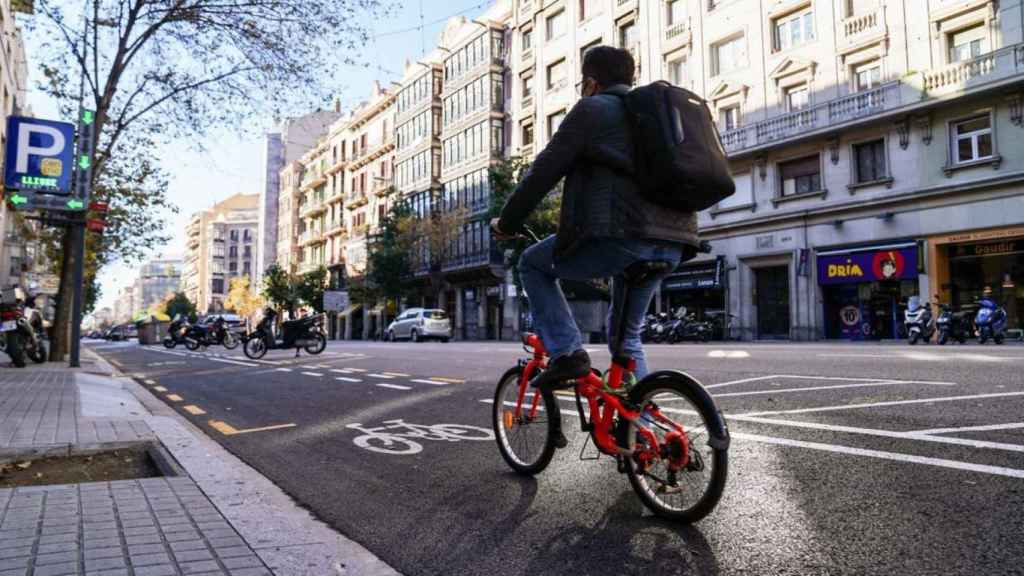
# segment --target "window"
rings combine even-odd
[[[808,89],[806,85],[802,85],[790,88],[785,90],[785,98],[786,108],[788,112],[792,112],[797,111],[806,107],[808,103]]]
[[[229,257],[232,258],[237,258],[238,254],[238,247],[233,245],[234,246],[230,246],[229,251]]]
[[[882,180],[888,177],[885,150],[885,142],[882,138],[875,141],[861,143],[853,145],[853,151],[855,166],[855,183],[864,183]]]
[[[554,90],[562,88],[566,83],[566,63],[564,59],[552,64],[547,67],[547,90]]]
[[[618,32],[619,47],[623,49],[629,49],[636,43],[636,27],[634,22],[629,22],[619,27]]]
[[[955,163],[963,163],[987,159],[993,157],[993,145],[991,119],[989,113],[976,117],[956,122],[951,125],[952,139],[952,156]]]
[[[715,75],[723,74],[742,67],[746,67],[746,58],[747,60],[745,37],[741,35],[722,42],[714,46],[712,51],[714,55],[714,70]]]
[[[230,240],[235,241],[239,239],[238,231],[237,229],[234,229],[230,230],[229,235]]]
[[[719,114],[720,124],[723,131],[728,131],[739,127],[740,123],[740,108],[738,104],[720,109]]]
[[[668,81],[677,86],[683,86],[685,81],[685,68],[686,60],[682,58],[669,61],[666,64]]]
[[[814,40],[814,19],[812,10],[809,8],[775,19],[774,24],[774,47],[776,51],[788,49]]]
[[[532,123],[522,125],[522,144],[525,146],[533,144],[534,140],[534,127]]]
[[[784,162],[779,164],[780,179],[781,183],[780,196],[791,196],[819,191],[821,187],[820,170],[820,157],[816,154],[811,156]]]
[[[522,31],[521,36],[521,47],[523,52],[531,50],[533,43],[532,39],[533,35],[533,29]]]
[[[526,77],[522,78],[522,95],[523,99],[531,97],[533,93],[533,76],[531,75]]]
[[[666,26],[674,26],[685,22],[685,4],[684,0],[669,0],[666,7]]]
[[[564,119],[566,114],[567,113],[563,110],[553,114],[548,117],[548,138],[550,139],[555,133]]]
[[[220,294],[224,292],[224,279],[212,279],[212,293]]]
[[[229,273],[233,274],[237,273],[238,265],[237,261],[232,261],[228,263],[228,269]]]
[[[859,91],[868,90],[878,86],[881,79],[881,66],[879,61],[875,60],[858,66],[854,68],[854,85],[855,91]]]
[[[566,32],[566,20],[565,11],[563,10],[548,17],[546,21],[546,39],[549,41],[561,36]]]
[[[579,4],[579,18],[581,22],[597,14],[600,10],[599,6],[601,2],[593,0],[578,0]]]
[[[979,24],[949,35],[950,62],[953,63],[973,59],[989,51],[989,42],[984,24]]]
[[[247,261],[243,263],[243,274],[248,275],[252,274],[251,273],[251,262]]]

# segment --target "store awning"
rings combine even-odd
[[[339,317],[346,317],[362,307],[362,304],[353,304],[348,307],[343,311],[339,315]]]

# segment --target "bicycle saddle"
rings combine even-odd
[[[623,272],[623,276],[627,283],[634,285],[641,285],[656,277],[666,273],[675,268],[675,263],[661,260],[654,260],[652,261],[639,261],[627,267]]]

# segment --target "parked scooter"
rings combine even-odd
[[[3,350],[7,353],[15,367],[24,367],[26,363],[26,356],[36,363],[41,364],[47,361],[47,351],[43,326],[42,315],[35,307],[35,297],[29,297],[22,301],[17,298],[16,289],[7,289],[0,298],[0,331],[3,335]]]
[[[979,344],[985,344],[990,337],[997,344],[1002,345],[1005,339],[1005,332],[1007,321],[1007,315],[1005,309],[1001,306],[997,305],[994,301],[987,297],[983,297],[978,303],[980,306],[975,317],[975,325],[978,334]]]
[[[940,304],[940,313],[936,322],[938,331],[938,344],[945,345],[951,338],[961,344],[965,343],[969,336],[969,322],[967,313],[960,311],[954,312],[951,306],[946,304]]]
[[[239,339],[228,327],[223,317],[219,316],[211,323],[205,324],[199,323],[189,326],[185,338],[185,346],[190,350],[195,350],[201,347],[207,347],[211,345],[221,345],[230,351],[239,345]]]
[[[706,342],[710,340],[711,334],[711,326],[706,322],[701,322],[697,321],[695,315],[691,313],[684,307],[680,307],[674,314],[674,321],[671,323],[667,339],[669,343],[674,343],[682,341],[693,341]]]
[[[163,339],[163,344],[166,348],[171,349],[175,348],[179,344],[187,345],[187,335],[190,325],[185,317],[178,313],[172,321],[168,328],[168,335]]]
[[[927,342],[931,338],[935,331],[935,325],[930,307],[927,302],[922,303],[919,296],[913,296],[908,299],[907,309],[905,312],[905,324],[907,331],[908,344],[915,345],[920,338]]]
[[[267,308],[264,312],[264,316],[254,331],[248,335],[243,348],[244,353],[248,358],[256,360],[262,358],[268,350],[294,348],[298,357],[300,349],[304,349],[309,354],[316,355],[322,353],[326,347],[326,335],[323,328],[324,320],[324,314],[318,314],[283,322],[282,327],[283,337],[279,339],[274,335],[274,325],[277,313],[273,308]]]

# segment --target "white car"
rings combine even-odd
[[[413,342],[417,342],[427,339],[435,339],[445,343],[450,340],[452,331],[451,324],[447,314],[444,310],[436,309],[411,308],[402,312],[387,328],[386,337],[389,341],[408,338]]]

